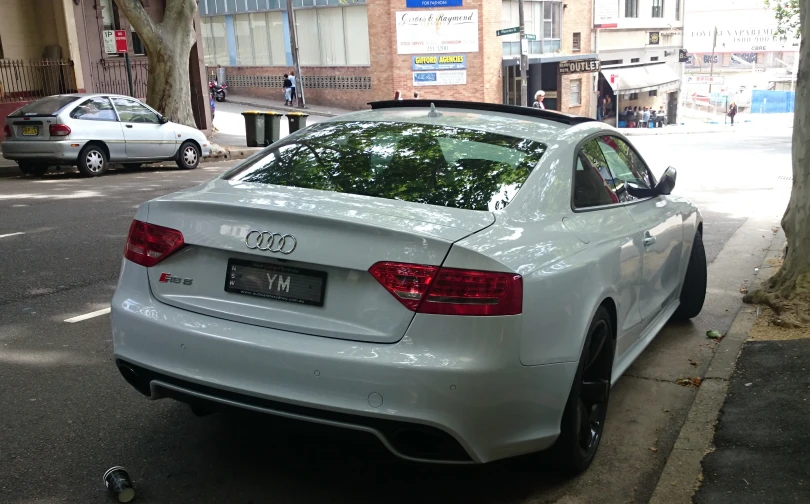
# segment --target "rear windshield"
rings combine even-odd
[[[474,210],[495,210],[503,208],[509,203],[547,148],[542,143],[493,133],[446,126],[391,122],[354,122],[319,123],[303,132],[275,144],[261,156],[226,176],[228,180],[315,189]]]
[[[24,106],[13,113],[9,116],[17,117],[25,115],[45,115],[49,116],[55,114],[64,107],[77,100],[80,97],[72,96],[51,96],[30,103]]]

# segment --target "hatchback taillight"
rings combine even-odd
[[[137,264],[148,267],[154,266],[161,261],[184,246],[184,238],[180,231],[135,220],[131,224],[127,239],[124,254],[125,258]]]
[[[11,138],[12,136],[12,131],[9,125],[5,125],[4,128],[4,133],[6,138]]]
[[[392,295],[411,311],[433,314],[490,316],[497,315],[513,315],[522,313],[522,278],[519,274],[482,271],[478,271],[390,262],[380,262],[371,267],[369,271]]]
[[[71,132],[71,128],[64,124],[50,124],[49,127],[49,132],[50,136],[68,136]]]

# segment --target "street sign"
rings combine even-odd
[[[115,30],[114,35],[116,51],[118,53],[127,53],[128,51],[126,35],[126,30]]]
[[[500,36],[518,33],[520,32],[520,27],[511,27],[513,28],[509,28],[498,30],[497,30],[495,35]]]
[[[687,75],[686,78],[686,84],[724,84],[724,76],[694,75]]]
[[[103,30],[103,44],[104,50],[106,54],[116,54],[115,31],[113,30]]]
[[[687,62],[689,58],[688,56],[688,52],[687,50],[682,48],[678,50],[678,61],[681,63]]]
[[[525,38],[528,40],[532,41],[536,40],[536,35],[532,34],[525,34]]]

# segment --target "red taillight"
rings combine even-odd
[[[61,124],[50,124],[49,127],[49,132],[50,136],[66,136],[71,133],[71,129],[67,125]]]
[[[513,315],[522,313],[522,276],[512,273],[486,272],[387,262],[382,262],[374,265],[369,271],[389,292],[411,311],[433,314],[490,316],[495,315]]]
[[[6,135],[6,138],[11,138],[11,125],[10,127],[7,123],[3,129],[3,131]]]
[[[184,246],[184,238],[180,231],[134,220],[130,228],[126,243],[124,254],[125,258],[140,265],[148,267],[153,266]]]

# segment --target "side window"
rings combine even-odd
[[[634,189],[649,190],[655,185],[655,181],[645,163],[625,141],[616,137],[606,135],[599,138],[598,143],[601,151],[606,159],[611,172],[614,178],[615,189],[620,201],[632,201],[639,198],[633,194]]]
[[[101,121],[118,121],[109,99],[102,97],[95,97],[84,101],[71,112],[70,117],[75,119]]]
[[[128,99],[114,97],[113,102],[122,122],[140,123],[159,124],[159,119],[156,114],[138,102]]]
[[[596,139],[592,139],[583,145],[577,157],[577,163],[574,175],[573,200],[575,208],[584,208],[614,204],[620,202],[614,191],[614,185],[610,171]]]

